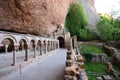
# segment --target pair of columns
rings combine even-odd
[[[19,45],[13,45],[12,50],[13,48],[13,65],[12,63],[13,67],[16,63],[16,52],[19,47]],[[25,61],[28,61],[28,44],[26,44],[24,45],[25,53]]]

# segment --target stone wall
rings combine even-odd
[[[120,67],[120,53],[116,53],[118,54],[115,54],[112,58],[113,63]]]
[[[120,54],[119,50],[116,49],[116,48],[106,45],[104,45],[104,48],[108,56],[109,56],[113,59],[111,60],[112,62],[113,63],[120,67]]]
[[[97,55],[94,56],[91,61],[93,63],[101,63],[105,64],[110,61],[110,59],[104,52],[103,54]]]
[[[84,62],[82,61],[84,61],[82,56],[80,55],[75,55],[75,51],[72,49],[71,49],[67,51],[66,64],[65,73],[64,80],[80,80],[78,79],[82,78],[82,80],[88,80],[86,74],[84,70]],[[80,75],[81,75],[81,76],[80,77]]]

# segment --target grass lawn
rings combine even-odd
[[[88,80],[96,80],[96,75],[99,74],[106,74],[106,66],[104,64],[94,63],[85,63],[85,71],[86,71],[88,76]]]
[[[104,53],[103,49],[99,48],[99,47],[92,45],[88,45],[84,44],[86,45],[80,45],[79,49],[80,51],[80,53],[88,53],[99,54]]]
[[[85,68],[86,72],[93,72],[102,73],[106,73],[106,66],[104,64],[96,63],[85,63]]]

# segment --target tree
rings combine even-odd
[[[81,4],[77,3],[72,3],[70,6],[69,11],[66,17],[65,22],[65,27],[70,31],[71,35],[72,36],[77,35],[78,38],[79,36],[79,31],[80,29],[84,29],[87,25],[87,21],[85,12]]]

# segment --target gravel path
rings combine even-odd
[[[66,51],[65,49],[61,49],[56,53],[58,54],[55,54],[49,57],[45,60],[41,61],[43,62],[37,63],[39,62],[34,63],[23,69],[22,68],[22,73],[20,74],[19,72],[15,73],[17,74],[13,73],[4,79],[1,80],[65,80],[63,79],[64,75],[65,64],[66,58]]]

